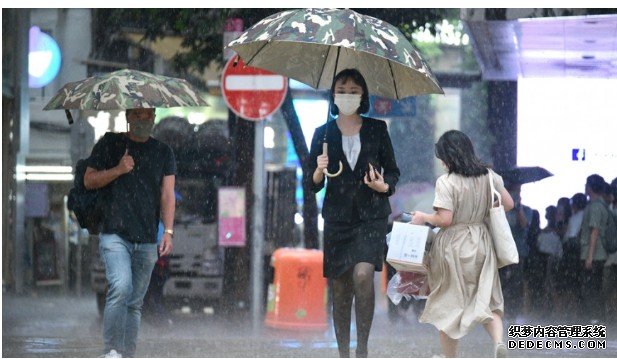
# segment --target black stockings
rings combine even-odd
[[[338,278],[332,280],[333,298],[333,317],[335,330],[340,357],[350,357],[350,337],[351,311],[352,303],[355,296],[355,306],[357,337],[357,342],[356,357],[367,357],[368,353],[367,345],[373,318],[375,301],[374,284],[374,274],[375,268],[373,264],[363,262],[357,264]]]

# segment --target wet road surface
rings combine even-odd
[[[252,333],[250,319],[236,316],[226,317],[199,312],[187,313],[176,311],[171,316],[172,322],[159,323],[143,319],[137,351],[139,357],[338,357],[332,324],[326,332],[302,332],[286,330],[276,330],[265,327],[257,334]],[[2,327],[2,357],[96,357],[102,354],[102,324],[98,314],[93,292],[79,298],[58,294],[40,294],[36,296],[20,296],[5,293],[2,297],[3,316]],[[437,331],[430,325],[420,324],[412,308],[402,313],[402,317],[397,322],[391,322],[388,317],[386,298],[379,292],[377,299],[375,316],[369,344],[369,356],[374,357],[430,357],[440,353]],[[617,328],[614,324],[606,329],[606,349],[509,350],[510,357],[617,357]],[[492,345],[488,336],[479,326],[459,343],[459,355],[463,357],[493,357]],[[523,324],[544,325],[565,323],[526,320]],[[352,326],[352,341],[355,337],[355,331]]]

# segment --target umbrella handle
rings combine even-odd
[[[69,125],[73,124],[74,122],[71,112],[67,109],[65,109],[65,114],[67,118]]]
[[[323,173],[328,177],[334,177],[338,176],[342,173],[343,169],[343,166],[341,161],[339,159],[339,169],[336,173],[332,174],[329,173],[327,169],[327,168],[323,170]],[[326,142],[324,142],[323,145],[323,151],[322,153],[323,155],[327,155],[327,151],[328,147]]]

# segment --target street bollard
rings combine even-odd
[[[274,268],[274,282],[268,287],[268,304],[265,324],[269,327],[281,329],[300,330],[326,330],[328,325],[326,308],[327,298],[327,280],[323,276],[323,252],[319,250],[291,248],[279,248],[273,252],[271,264]]]

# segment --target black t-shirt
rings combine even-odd
[[[129,155],[133,157],[135,166],[132,171],[121,176],[107,185],[103,190],[104,208],[104,218],[101,233],[111,233],[116,234],[128,241],[142,243],[155,243],[157,234],[160,215],[160,201],[163,176],[176,175],[176,162],[173,152],[169,146],[151,137],[143,143],[130,140],[125,134],[118,134],[109,132],[95,144],[87,165],[97,170],[104,170],[112,168],[117,165],[127,149]]]

